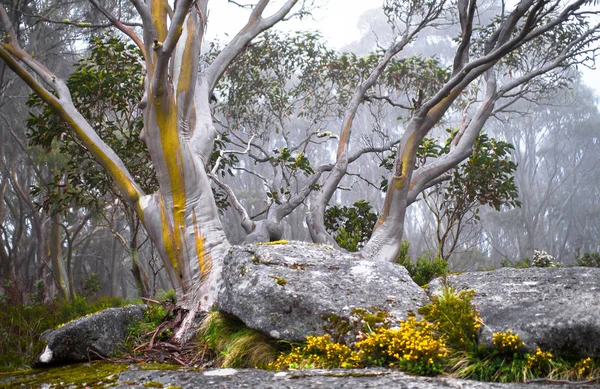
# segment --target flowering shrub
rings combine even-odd
[[[419,309],[419,311],[427,321],[435,324],[435,329],[444,335],[446,343],[456,349],[464,349],[471,345],[476,343],[478,330],[481,326],[482,321],[477,311],[472,304],[473,291],[462,291],[456,294],[452,288],[444,288],[441,294],[433,297],[431,303]]]
[[[527,365],[531,372],[539,376],[547,373],[550,369],[553,357],[551,352],[545,352],[538,348],[534,354],[528,355],[526,359]]]
[[[444,341],[434,337],[434,326],[424,320],[418,321],[412,316],[408,320],[402,321],[399,328],[393,329],[379,328],[367,335],[365,339],[357,342],[352,348],[340,343],[333,342],[329,335],[315,337],[309,336],[305,345],[293,348],[291,352],[280,355],[276,361],[268,366],[275,369],[300,368],[332,368],[337,367],[348,368],[372,365],[390,367],[397,367],[413,374],[426,375],[433,375],[442,373],[441,360],[448,355]]]
[[[590,357],[581,360],[575,364],[575,369],[577,370],[577,374],[582,377],[590,373],[591,371],[592,365],[592,361]]]
[[[512,330],[508,329],[504,332],[494,333],[493,336],[493,341],[494,345],[499,351],[504,352],[513,352],[517,351],[524,346],[524,342],[520,338],[518,334],[513,334]]]
[[[411,373],[422,375],[434,375],[443,372],[439,362],[448,355],[444,341],[434,337],[434,326],[423,319],[419,321],[414,317],[409,317],[407,321],[402,321],[400,327],[396,329],[387,329],[381,328],[372,333],[365,339],[356,343],[360,359],[368,365],[398,367]]]
[[[284,369],[309,368],[335,368],[339,367],[346,368],[358,367],[358,356],[356,352],[344,344],[333,342],[328,334],[316,337],[314,336],[308,336],[305,345],[295,347],[287,354],[281,354],[274,363],[269,364],[269,367],[278,370]]]
[[[556,262],[554,257],[546,252],[541,250],[534,250],[534,254],[532,262],[532,266],[537,267],[558,267],[560,266],[558,262]]]

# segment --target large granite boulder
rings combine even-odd
[[[95,314],[72,321],[54,330],[48,331],[42,334],[42,340],[48,342],[43,352],[37,356],[34,362],[34,367],[40,367],[80,362],[109,357],[122,349],[127,333],[127,328],[137,321],[142,320],[144,311],[142,306],[132,306],[120,308],[110,308]]]
[[[219,311],[235,316],[248,326],[276,338],[291,341],[304,341],[307,335],[322,335],[327,322],[344,320],[350,323],[354,320],[357,308],[372,312],[385,310],[393,321],[405,319],[408,311],[416,311],[426,298],[424,291],[413,282],[405,268],[396,264],[358,259],[350,254],[334,250],[328,246],[299,242],[289,242],[284,244],[256,244],[234,247],[224,261],[223,272],[224,284],[219,294],[217,307]]]
[[[474,272],[446,277],[447,284],[459,290],[473,289],[475,292],[473,302],[479,311],[484,323],[480,335],[480,341],[487,345],[492,345],[492,334],[510,329],[519,335],[525,343],[525,347],[532,351],[539,347],[543,350],[552,350],[555,355],[580,358],[589,356],[600,357],[600,268],[575,267],[559,268],[534,268],[523,269],[506,268],[487,272]],[[427,293],[438,293],[442,286],[442,279],[436,279],[429,284]]]

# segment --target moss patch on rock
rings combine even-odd
[[[69,388],[74,387],[103,388],[112,387],[117,380],[119,373],[127,369],[128,365],[124,364],[120,364],[97,362],[44,369],[23,371],[17,372],[4,377],[0,376],[0,388],[43,387],[54,389]]]

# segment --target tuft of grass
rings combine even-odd
[[[472,304],[473,291],[463,291],[456,293],[454,289],[448,287],[444,287],[439,295],[433,296],[431,303],[420,308],[419,312],[428,321],[435,324],[437,331],[445,338],[446,342],[451,349],[455,351],[477,349],[477,334],[481,325],[482,321],[476,309]]]
[[[241,322],[216,311],[208,313],[198,332],[199,344],[216,360],[218,367],[244,368],[265,367],[276,359],[278,351],[274,342],[268,337],[258,331],[248,328]]]

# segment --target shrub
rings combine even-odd
[[[370,237],[378,217],[369,202],[363,200],[359,200],[349,207],[343,206],[334,206],[330,207],[325,211],[324,220],[327,231],[333,235],[339,246],[351,252],[355,252],[362,248]]]
[[[275,362],[270,364],[271,368],[279,369],[292,368],[334,368],[338,367],[347,368],[371,366],[396,367],[411,373],[421,375],[435,375],[441,373],[443,369],[442,361],[447,355],[447,350],[444,341],[435,335],[434,326],[424,320],[419,321],[413,316],[400,323],[400,327],[393,329],[381,327],[367,334],[365,338],[350,346],[332,341],[331,337],[327,334],[318,337],[308,336],[306,344],[293,347],[289,353],[281,354]]]
[[[438,257],[430,258],[430,255],[425,254],[418,258],[413,265],[412,258],[408,255],[409,245],[408,241],[403,241],[398,257],[396,262],[407,269],[412,279],[420,286],[424,286],[430,282],[433,279],[447,274],[449,270],[447,261]]]
[[[550,371],[552,364],[552,353],[543,351],[539,348],[537,348],[536,352],[530,355],[526,355],[527,367],[530,371],[532,375],[537,376],[542,376],[547,375]]]
[[[433,296],[432,303],[422,307],[418,310],[428,322],[435,323],[436,330],[443,334],[447,344],[455,350],[463,350],[477,348],[477,335],[482,322],[477,310],[473,307],[472,303],[473,291],[462,291],[457,294],[452,288],[444,287],[439,295]]]
[[[443,371],[441,362],[447,355],[446,345],[443,340],[435,336],[433,324],[429,323],[423,319],[419,321],[414,317],[409,317],[406,321],[402,321],[398,329],[387,329],[381,328],[372,333],[365,339],[356,343],[359,357],[363,364],[388,367],[397,367],[410,373],[429,376],[438,374]]]
[[[534,254],[533,259],[531,265],[535,267],[559,267],[560,265],[553,256],[544,251],[540,250],[534,250]]]
[[[587,252],[580,256],[580,251],[581,250],[577,249],[575,259],[576,257],[576,262],[578,266],[591,267],[600,267],[600,253],[594,252]]]
[[[586,377],[586,375],[590,373],[592,369],[592,361],[590,357],[581,360],[576,363],[574,367],[577,373],[578,377],[582,378]]]
[[[504,332],[494,333],[493,336],[493,344],[500,352],[509,353],[509,354],[520,350],[524,346],[524,342],[520,338],[518,334],[512,333],[512,329],[508,329]]]
[[[83,279],[83,283],[82,290],[83,288],[83,293],[86,297],[92,296],[102,289],[102,284],[101,284],[99,275],[97,273],[93,273]]]
[[[333,342],[328,334],[316,337],[314,336],[307,336],[306,343],[300,346],[293,347],[289,353],[284,353],[279,356],[276,361],[269,365],[270,368],[279,369],[318,368],[349,368],[358,367],[359,358],[357,353],[349,347],[341,343]]]

